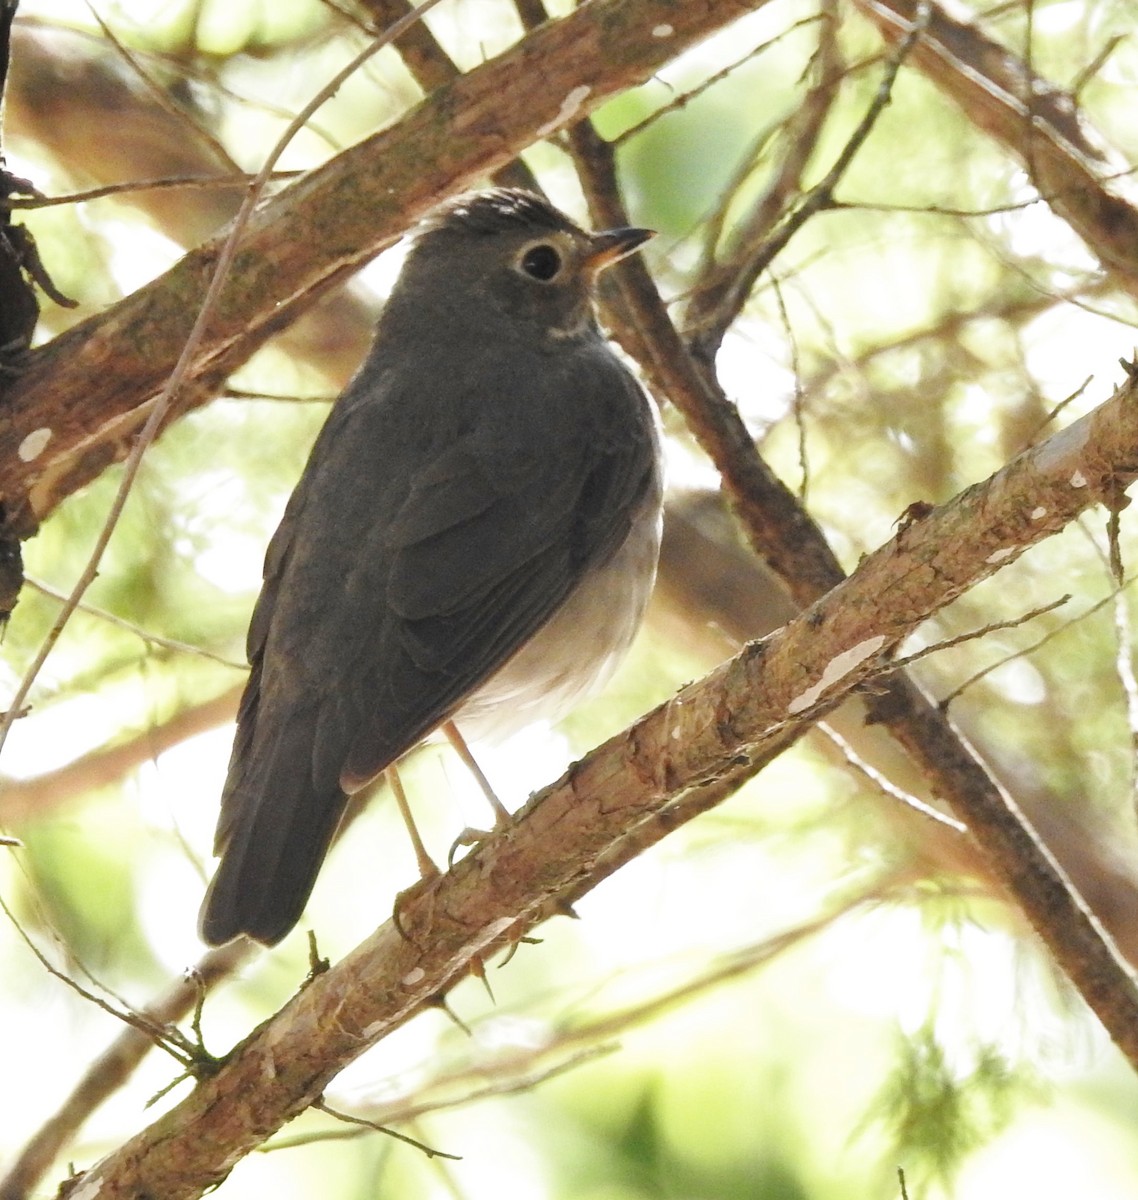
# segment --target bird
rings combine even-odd
[[[223,945],[241,934],[271,947],[298,923],[349,799],[441,726],[477,738],[502,736],[539,718],[556,719],[604,682],[627,650],[642,620],[656,572],[662,513],[661,447],[655,404],[601,332],[594,307],[599,272],[642,247],[654,231],[630,227],[590,233],[536,193],[494,187],[450,197],[417,225],[364,362],[333,404],[266,552],[262,587],[247,634],[250,674],[241,700],[213,849],[220,859],[202,905],[198,933],[208,945]]]

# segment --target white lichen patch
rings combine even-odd
[[[1042,506],[1038,506],[1029,514],[1031,520],[1036,521],[1040,520],[1047,515],[1048,510]]]
[[[663,23],[656,26],[651,30],[651,34],[654,38],[665,39],[674,35],[674,27],[669,24]]]
[[[588,85],[579,85],[571,90],[563,100],[557,115],[550,121],[539,127],[536,131],[536,138],[544,137],[571,122],[592,90]]]
[[[788,714],[795,715],[812,707],[825,691],[858,667],[863,662],[874,654],[885,644],[886,639],[882,634],[863,641],[839,654],[827,664],[818,682],[808,688],[788,704]]]
[[[1090,423],[1085,419],[1081,419],[1050,437],[1033,452],[1033,459],[1036,470],[1046,473],[1064,470],[1064,465],[1070,466],[1077,462],[1090,436]]]
[[[415,967],[404,976],[401,981],[402,985],[406,987],[412,987],[422,981],[425,976],[425,971],[420,967]]]
[[[53,435],[51,428],[41,427],[28,434],[21,442],[17,451],[19,459],[24,462],[34,461],[43,452]]]
[[[1086,478],[1080,470],[1076,469],[1070,479],[1070,485],[1074,488],[1082,488],[1086,487],[1088,482]]]
[[[101,1181],[96,1173],[92,1171],[87,1174],[69,1194],[72,1200],[94,1200],[99,1194],[102,1189]]]
[[[484,931],[487,936],[487,941],[492,940],[509,930],[515,923],[514,919],[509,917],[504,917],[491,922]]]
[[[996,550],[986,557],[985,561],[990,564],[996,564],[1005,560],[1018,552],[1019,547],[1015,546],[1011,547],[1006,547]]]

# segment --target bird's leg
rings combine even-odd
[[[439,874],[438,868],[427,852],[415,824],[397,768],[394,763],[386,768],[385,773],[411,841],[416,857],[421,877],[425,879],[436,878]]]
[[[442,731],[464,764],[474,777],[493,810],[495,815],[495,829],[507,828],[511,822],[511,815],[497,796],[490,783],[475,759],[462,735],[452,720],[446,720],[442,726]]]
[[[427,852],[417,829],[397,767],[394,763],[386,768],[384,773],[395,799],[413,847],[421,877],[417,884],[402,891],[396,896],[392,912],[393,924],[404,941],[414,942],[402,922],[402,907],[405,900],[425,881],[436,879],[442,874]]]

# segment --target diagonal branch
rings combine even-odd
[[[41,818],[54,808],[81,794],[117,782],[141,765],[181,742],[234,719],[243,685],[237,685],[209,700],[180,709],[168,719],[112,745],[97,748],[64,765],[27,779],[0,777],[0,823],[13,826],[32,817]]]
[[[409,893],[401,907],[403,938],[389,921],[337,966],[311,979],[284,1009],[248,1037],[188,1098],[80,1178],[71,1196],[192,1198],[221,1181],[239,1158],[312,1103],[342,1068],[447,991],[477,959],[523,933],[609,874],[611,858],[631,831],[656,827],[660,837],[672,823],[654,820],[693,788],[705,787],[739,767],[768,762],[855,688],[888,668],[890,651],[927,617],[1098,502],[1115,503],[1138,458],[1138,368],[1105,405],[902,531],[807,612],[694,684],[586,757],[528,803],[511,827],[485,840],[451,871]],[[1049,856],[1032,843],[1022,824],[994,821],[984,810],[959,813],[1127,1058],[1138,1067],[1138,983]]]
[[[1138,208],[1107,186],[1106,180],[1129,169],[1081,118],[1073,97],[1039,77],[1026,63],[986,34],[978,25],[951,17],[937,4],[931,4],[927,30],[915,47],[910,61],[960,106],[971,122],[1022,161],[1038,191],[1053,210],[1070,224],[1117,282],[1130,296],[1138,296]],[[856,5],[890,42],[904,38],[923,0],[856,0]]]
[[[1131,977],[1110,940],[1048,850],[963,737],[909,678],[895,671],[875,683],[869,718],[887,727],[932,784],[933,793],[949,801],[968,824],[992,868],[1098,1015],[1112,1004],[1115,985],[1133,991]],[[745,434],[741,420],[709,371],[701,370],[679,338],[648,274],[636,263],[627,264],[619,279],[634,322],[632,347],[680,409],[716,465],[754,547],[767,560],[801,604],[824,591],[823,583],[830,578],[832,589],[810,612],[847,590],[852,580],[839,585],[841,570],[819,529],[765,464]],[[573,146],[584,171],[591,204],[607,221],[616,217],[619,206],[610,153],[586,121],[572,130]],[[1101,478],[1102,500],[1115,509],[1135,461],[1125,455],[1118,462],[1119,479],[1108,472]],[[1047,521],[1055,514],[1050,505],[1025,493],[1020,521]],[[1105,1021],[1116,1039],[1130,1038],[1132,1062],[1138,1034],[1131,1017],[1115,1014],[1116,1022]],[[1063,926],[1051,919],[1058,910],[1080,915],[1078,947],[1065,939]],[[1084,421],[1053,439],[1051,445],[1081,448]],[[1081,489],[1089,478],[1074,464],[1066,488]],[[994,551],[996,563],[1020,553],[1020,544]],[[898,535],[898,544],[921,527],[919,523]],[[886,589],[877,601],[891,605],[893,598]],[[1021,455],[998,478],[1015,469]],[[1134,388],[1133,376],[1122,392]],[[955,536],[972,537],[961,528]]]
[[[136,1026],[125,1026],[106,1050],[93,1060],[76,1083],[63,1105],[6,1166],[0,1181],[0,1200],[25,1200],[49,1169],[52,1163],[94,1109],[128,1079],[140,1061],[154,1046],[153,1039]],[[190,975],[175,982],[156,1000],[141,1010],[139,1015],[160,1027],[181,1020],[199,995],[217,981],[230,975],[250,957],[252,946],[240,943],[206,952]]]
[[[242,239],[235,266],[171,418],[202,402],[271,335],[398,237],[411,222],[444,196],[505,165],[527,146],[649,77],[655,70],[703,37],[766,0],[718,0],[677,6],[664,0],[597,0],[561,20],[548,22],[505,53],[432,93],[393,127],[373,135],[294,184],[259,209]],[[25,537],[60,500],[122,457],[179,354],[213,269],[220,243],[216,238],[188,254],[169,272],[100,315],[73,328],[31,355],[0,419],[0,489],[14,530]]]
[[[844,67],[838,45],[838,21],[834,11],[823,12],[812,67],[816,79],[801,104],[790,117],[781,131],[781,150],[771,178],[731,233],[726,254],[717,260],[714,240],[707,248],[707,258],[693,287],[685,315],[685,335],[703,360],[712,362],[724,335],[739,314],[759,277],[771,260],[765,246],[777,224],[785,219],[794,197],[803,191],[802,181],[837,97]],[[755,168],[751,162],[739,171],[739,183]]]
[[[461,71],[425,23],[420,21],[415,23],[396,41],[395,46],[405,65],[425,94],[444,87],[461,75]],[[375,28],[382,29],[414,9],[410,0],[359,0],[361,7],[369,13]],[[516,187],[538,192],[542,190],[536,178],[524,160],[519,157],[504,165],[492,174],[494,181],[501,186]]]

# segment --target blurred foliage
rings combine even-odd
[[[399,1128],[463,1159],[446,1165],[370,1134],[250,1157],[223,1186],[223,1196],[520,1196],[578,1200],[896,1197],[899,1165],[916,1197],[1129,1198],[1138,1186],[1137,1083],[1051,969],[1021,920],[946,833],[883,796],[818,738],[786,754],[745,791],[632,863],[490,976],[496,1004],[471,980],[449,998],[473,1039],[435,1012],[419,1017],[338,1079],[332,1104],[356,1112],[556,1073],[542,1085],[432,1112]],[[718,370],[771,463],[804,497],[848,568],[884,540],[913,501],[943,502],[1049,431],[1102,401],[1134,340],[1135,306],[1031,190],[1022,167],[915,71],[904,69],[891,102],[837,192],[838,206],[811,219],[763,277],[723,343]],[[318,370],[283,339],[245,366],[226,397],[178,422],[151,451],[88,601],[138,628],[79,613],[49,661],[4,757],[11,788],[98,749],[134,741],[239,681],[244,638],[266,544],[325,411],[362,349],[355,347],[336,372]],[[120,0],[95,7],[126,51],[113,47],[87,7],[72,0],[23,0],[4,137],[12,167],[49,193],[218,167],[219,151],[251,169],[294,111],[363,43],[362,12],[314,0]],[[938,696],[994,665],[950,709],[1013,792],[1080,823],[1070,837],[1100,856],[1103,886],[1134,887],[1135,747],[1117,646],[1134,608],[1129,590],[1115,607],[1098,513],[1033,550],[930,622],[909,650],[1010,619],[1069,594],[1066,606],[933,655],[917,669]],[[139,1004],[199,955],[194,930],[230,733],[222,727],[137,763],[114,787],[59,792],[15,829],[27,848],[0,858],[0,894],[52,961]],[[618,163],[633,219],[660,229],[648,259],[680,319],[710,237],[720,255],[779,163],[779,131],[803,103],[822,23],[806,0],[776,0],[605,106],[595,123],[620,145]],[[152,277],[233,213],[232,191],[141,192],[27,214],[58,287],[82,301],[74,314],[45,305],[41,341]],[[1042,0],[994,7],[983,26],[1058,87],[1077,87],[1086,118],[1126,163],[1137,157],[1138,48],[1130,0]],[[0,1109],[3,1160],[46,1118],[116,1027],[44,972],[10,926],[0,936],[5,1075],[20,1082]],[[711,666],[706,611],[694,608],[683,633],[658,611],[612,687],[556,731],[534,730],[484,754],[489,775],[517,803],[579,754]],[[342,954],[386,915],[415,868],[391,804],[368,810],[323,873],[308,914],[323,953]],[[384,51],[322,108],[282,165],[302,170],[399,116],[420,93],[394,51]],[[223,1051],[296,990],[308,955],[299,933],[208,1000],[203,1020],[210,1048]],[[815,183],[845,143],[879,86],[882,43],[851,3],[837,4],[837,45],[847,67],[803,181]],[[114,469],[62,506],[25,550],[30,576],[65,591],[80,570],[120,477]],[[485,821],[466,779],[437,749],[424,750],[408,773],[429,846],[440,860],[461,826]],[[463,68],[510,46],[522,29],[507,0],[447,0],[427,22]],[[84,1165],[148,1120],[142,1104],[176,1072],[155,1055],[131,1086],[95,1117],[66,1157]],[[11,693],[58,610],[58,601],[27,588],[6,634],[0,680]],[[569,157],[558,144],[526,153],[551,196],[584,217]],[[666,415],[675,486],[709,483],[711,473],[674,415]],[[364,272],[355,294],[377,307],[392,274],[384,264]],[[295,1132],[328,1134],[330,1118],[310,1112]],[[1138,549],[1126,516],[1122,552],[1129,567]],[[1080,75],[1115,38],[1114,48],[1087,81]],[[218,657],[156,644],[154,634]]]
[[[966,1069],[954,1071],[945,1048],[937,1042],[933,1030],[926,1027],[915,1036],[898,1040],[898,1062],[894,1075],[886,1082],[879,1099],[884,1121],[894,1129],[898,1154],[910,1157],[922,1171],[906,1168],[910,1185],[925,1173],[950,1179],[965,1156],[1003,1129],[1024,1096],[1033,1093],[1033,1072],[1029,1063],[1011,1064],[994,1045],[976,1046],[973,1061]]]

